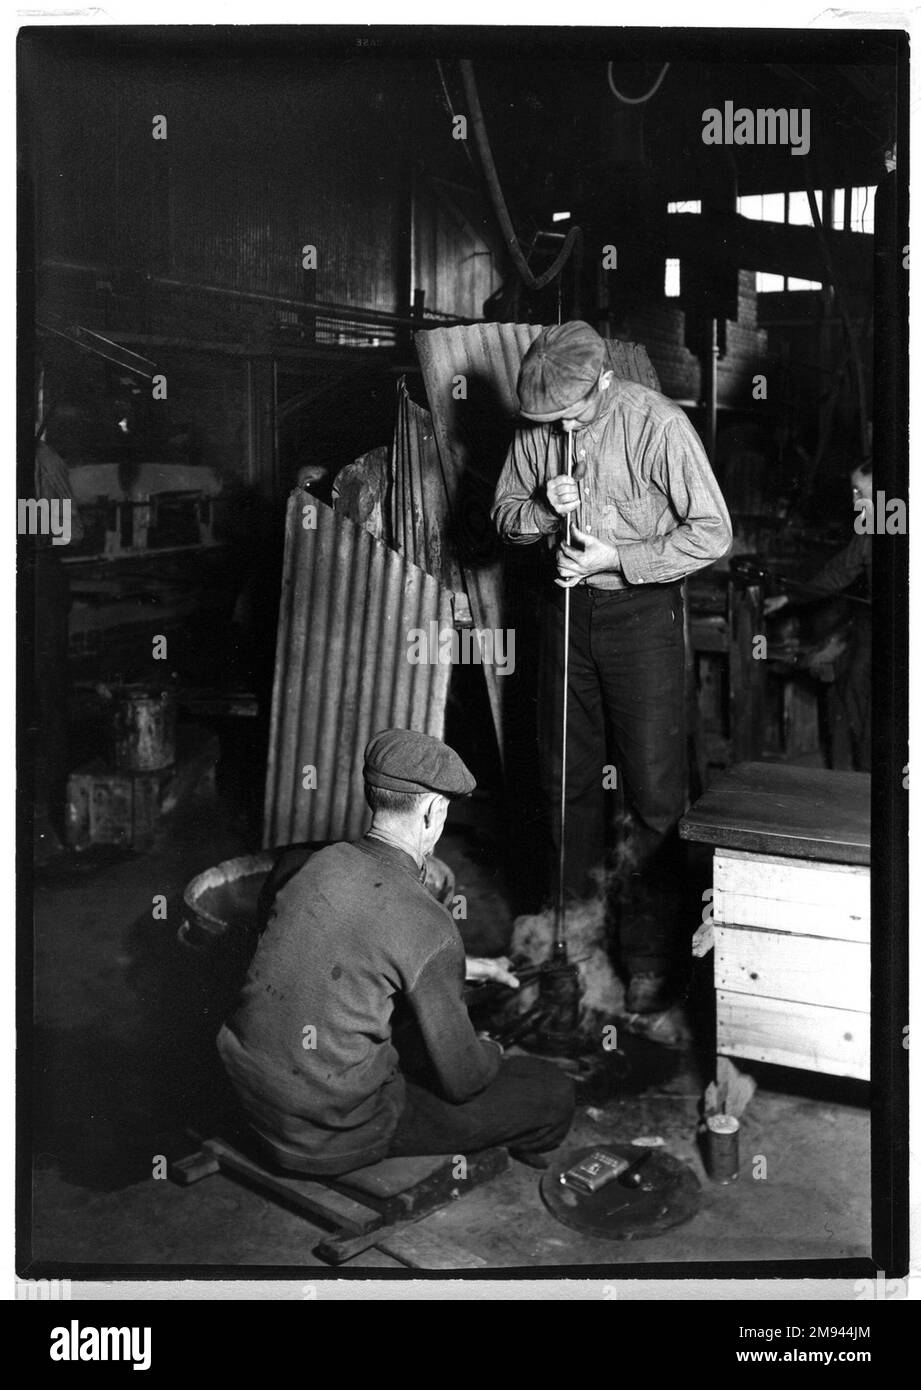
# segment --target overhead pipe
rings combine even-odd
[[[538,277],[534,276],[522,252],[508,211],[492,156],[471,62],[467,60],[460,60],[460,68],[471,121],[484,175],[487,183],[495,212],[514,264],[526,287],[535,291],[542,290],[558,276],[569,259],[575,246],[583,240],[580,226],[571,228],[559,253],[548,270]]]
[[[352,305],[308,301],[254,291],[239,290],[226,287],[186,281],[177,278],[148,275],[143,277],[144,283],[160,288],[181,290],[191,293],[207,293],[249,302],[270,304],[287,309],[312,312],[324,317],[388,326],[418,328],[426,326],[441,327],[468,325],[488,322],[482,318],[466,317],[452,317],[421,319]],[[43,260],[42,268],[71,271],[110,277],[114,272],[106,268],[77,263],[52,260]]]

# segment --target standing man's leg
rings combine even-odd
[[[605,707],[610,721],[627,802],[636,823],[631,843],[633,866],[623,908],[620,932],[621,950],[631,977],[626,1006],[634,1012],[651,1012],[666,1005],[668,983],[684,960],[679,934],[685,857],[676,826],[686,807],[686,750],[685,659],[681,586],[671,585],[598,597],[592,634],[592,651],[602,678]]]

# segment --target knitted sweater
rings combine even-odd
[[[422,874],[412,857],[392,845],[366,838],[356,843],[339,843],[316,853],[281,889],[236,1006],[218,1035],[218,1050],[248,1120],[281,1166],[298,1172],[322,1174],[343,1173],[384,1157],[405,1102],[405,1085],[391,1037],[391,1018],[396,1000],[403,998],[418,1026],[439,1091],[449,1102],[460,1104],[486,1087],[498,1073],[499,1050],[477,1039],[462,999],[466,953],[451,915],[422,887]]]

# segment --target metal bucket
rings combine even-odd
[[[139,684],[112,688],[110,693],[114,703],[113,729],[115,766],[119,771],[138,772],[158,771],[172,766],[175,761],[176,703],[174,690]]]
[[[191,880],[183,891],[184,918],[179,930],[179,941],[192,950],[208,952],[220,946],[234,954],[246,953],[255,946],[257,907],[260,892],[277,856],[271,850],[257,854],[232,858],[208,869]]]
[[[202,872],[188,883],[183,892],[184,916],[177,935],[180,943],[192,951],[216,954],[218,950],[238,960],[251,958],[258,940],[258,912],[260,893],[270,872],[275,869],[277,888],[305,864],[310,855],[325,846],[321,843],[291,846],[227,860]],[[454,873],[442,861],[429,857],[425,885],[432,896],[447,906],[451,900],[455,887]]]

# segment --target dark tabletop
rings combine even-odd
[[[683,839],[732,849],[857,865],[870,864],[870,774],[834,771],[775,763],[750,762],[736,764],[720,774],[680,821],[680,833]]]

